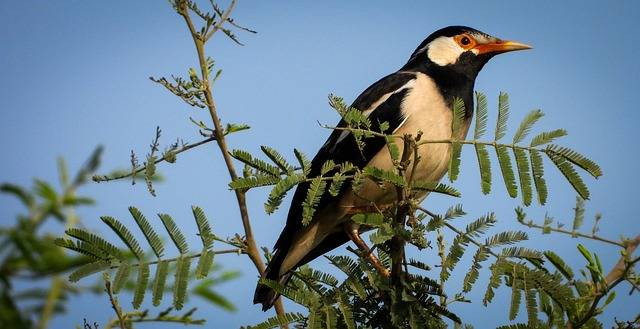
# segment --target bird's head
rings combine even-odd
[[[423,41],[414,52],[408,62],[403,69],[410,69],[425,65],[435,67],[440,71],[444,70],[463,74],[473,79],[487,62],[495,55],[516,50],[523,50],[533,48],[530,46],[522,43],[500,39],[469,27],[461,26],[449,26],[434,32]]]

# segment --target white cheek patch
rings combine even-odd
[[[453,64],[456,62],[459,57],[465,50],[461,47],[450,37],[439,37],[427,45],[427,55],[430,60],[439,65],[442,66]]]

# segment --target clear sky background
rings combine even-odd
[[[231,147],[257,152],[262,144],[273,146],[291,157],[294,146],[312,156],[330,133],[316,122],[335,123],[338,116],[328,108],[326,95],[333,92],[351,102],[365,87],[402,66],[416,46],[433,31],[446,25],[467,25],[499,37],[533,44],[534,50],[496,56],[480,73],[475,87],[489,96],[491,109],[495,109],[499,90],[511,94],[511,132],[530,109],[540,108],[547,114],[537,129],[567,128],[569,135],[560,142],[587,154],[602,166],[605,175],[598,181],[584,177],[593,194],[587,205],[587,231],[596,212],[604,214],[600,234],[614,239],[639,233],[637,191],[637,151],[640,39],[637,28],[640,17],[640,4],[636,1],[515,2],[511,1],[409,1],[405,2],[355,1],[294,2],[240,1],[234,16],[239,22],[259,31],[257,35],[237,33],[247,46],[239,47],[218,34],[207,49],[224,73],[214,89],[223,122],[243,122],[254,129],[230,137]],[[76,169],[98,143],[106,146],[103,170],[126,167],[131,148],[144,156],[157,124],[163,129],[165,145],[180,137],[189,142],[201,139],[188,116],[208,121],[207,113],[190,108],[147,78],[151,76],[185,75],[188,68],[197,65],[192,43],[183,22],[164,1],[7,1],[0,12],[0,140],[4,141],[0,180],[29,185],[33,176],[56,180],[55,158],[62,155]],[[84,225],[104,232],[98,216],[108,214],[129,222],[127,207],[134,204],[149,215],[164,211],[178,219],[194,246],[198,239],[189,208],[192,204],[200,205],[212,219],[215,233],[226,237],[242,231],[233,195],[226,187],[228,176],[217,149],[210,144],[180,156],[176,164],[159,167],[168,180],[156,186],[158,197],[149,196],[143,184],[114,183],[90,185],[82,190],[100,201],[95,207],[81,209]],[[455,186],[465,194],[462,200],[428,197],[426,207],[439,212],[461,201],[470,215],[456,223],[461,227],[488,211],[495,211],[500,222],[492,232],[507,229],[524,229],[515,221],[513,209],[521,199],[509,200],[500,177],[495,176],[492,195],[481,195],[475,156],[470,148],[464,152],[462,174]],[[219,288],[239,309],[231,314],[192,298],[188,305],[201,306],[198,314],[210,321],[208,327],[231,328],[258,322],[268,316],[250,303],[257,275],[247,258],[227,255],[215,259],[227,269],[241,270],[242,278]],[[477,328],[490,328],[507,322],[509,291],[502,288],[493,304],[486,308],[481,305],[487,278],[486,269],[470,296],[474,303],[455,305],[452,309]],[[527,213],[541,221],[545,213],[570,224],[575,193],[550,163],[546,163],[550,194],[548,206],[531,206]],[[609,269],[619,256],[614,248],[557,235],[543,235],[529,231],[532,240],[526,246],[557,251],[574,265],[584,265],[574,245],[579,242],[597,251]],[[112,316],[105,296],[85,296],[70,301],[69,313],[55,319],[51,328],[68,328],[86,319],[103,323]],[[284,222],[286,208],[271,216],[263,214],[264,191],[249,192],[249,205],[259,245],[272,246]],[[610,326],[614,318],[631,319],[640,309],[637,297],[628,298],[624,286],[602,320]],[[14,200],[3,196],[0,200],[0,224],[9,225],[22,207]],[[471,255],[466,256],[453,275],[448,291],[458,291]],[[427,250],[415,255],[430,263],[437,263],[435,250]],[[323,261],[311,263],[326,269]],[[127,308],[131,298],[121,298]]]

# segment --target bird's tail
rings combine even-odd
[[[280,269],[286,255],[286,251],[279,249],[275,253],[268,265],[262,277],[279,283],[284,287],[290,279],[293,272],[291,271],[283,275],[279,275]],[[265,311],[271,308],[274,304],[279,295],[276,291],[269,287],[258,282],[254,295],[254,304],[262,304],[262,310]]]

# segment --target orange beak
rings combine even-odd
[[[482,54],[493,53],[502,53],[512,51],[531,49],[532,47],[526,44],[521,43],[513,41],[503,40],[498,40],[491,42],[483,44],[479,44],[473,48],[477,50],[478,55]]]

